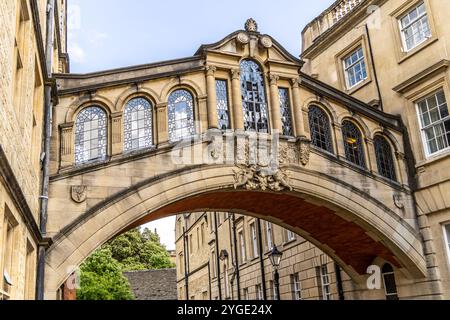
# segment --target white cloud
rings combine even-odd
[[[83,63],[85,60],[86,56],[85,52],[80,46],[77,42],[71,42],[70,41],[68,50],[69,52],[70,58],[73,62],[78,63]]]
[[[77,4],[70,4],[68,7],[68,11],[67,13],[68,17],[67,26],[68,30],[80,30],[81,28],[81,7]]]
[[[97,31],[93,31],[88,33],[89,34],[88,38],[90,43],[93,45],[94,45],[98,46],[103,44],[103,41],[109,38],[109,35],[106,33],[101,32]]]

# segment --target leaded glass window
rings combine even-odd
[[[231,129],[230,123],[229,106],[228,99],[227,80],[216,80],[216,89],[217,105],[218,121],[219,129],[224,130]]]
[[[97,106],[92,106],[81,111],[77,117],[75,127],[75,164],[81,164],[90,161],[103,159],[106,157],[107,149],[107,119],[105,111],[101,108]]]
[[[346,159],[351,162],[361,167],[365,167],[365,161],[362,138],[360,130],[350,121],[344,121],[342,125],[342,130],[344,143],[345,147]]]
[[[152,146],[153,142],[152,137],[152,107],[149,101],[143,98],[134,98],[127,103],[124,112],[124,148],[125,152],[128,152]]]
[[[288,89],[284,88],[279,88],[280,108],[283,135],[288,136],[293,136],[293,130],[292,119],[290,102]]]
[[[396,180],[396,175],[394,166],[394,162],[392,154],[392,149],[390,145],[386,139],[380,136],[376,136],[374,140],[374,144],[375,152],[377,163],[378,171],[380,175],[394,181]]]
[[[418,110],[420,119],[423,138],[427,153],[427,155],[431,155],[443,150],[447,150],[450,149],[450,118],[449,109],[447,104],[445,95],[443,90],[439,90],[439,91],[424,99],[418,103]]]
[[[182,89],[173,92],[170,96],[168,102],[169,133],[169,138],[171,142],[177,141],[195,135],[194,113],[193,98],[191,94],[187,91]]]
[[[251,131],[265,133],[269,133],[268,112],[265,91],[263,75],[258,65],[253,60],[244,60],[241,64],[241,88],[243,105],[244,123],[244,129],[247,131]]]
[[[327,115],[322,109],[316,106],[311,106],[309,109],[309,122],[311,135],[312,145],[329,152],[333,154],[333,148],[329,117]]]

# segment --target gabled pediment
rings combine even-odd
[[[300,65],[303,65],[303,61],[289,53],[285,48],[269,35],[260,33],[256,23],[253,19],[249,19],[246,23],[245,30],[239,30],[232,33],[216,43],[203,45],[198,49],[195,55],[204,55],[209,52],[239,55],[246,53],[251,56],[264,53],[264,54],[268,60],[281,62]]]

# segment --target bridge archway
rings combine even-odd
[[[426,270],[421,241],[416,230],[390,208],[367,193],[342,180],[324,173],[310,171],[298,166],[289,165],[283,168],[289,176],[292,190],[287,189],[280,191],[235,189],[236,177],[236,165],[199,165],[186,167],[142,181],[109,197],[92,207],[66,226],[54,238],[54,243],[47,253],[46,262],[46,298],[55,298],[57,290],[69,275],[98,247],[122,231],[149,221],[185,212],[202,211],[227,211],[257,216],[285,227],[299,234],[337,261],[354,280],[361,281],[361,277],[375,260],[381,258],[404,270],[412,278],[421,278],[425,276]]]

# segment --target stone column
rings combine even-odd
[[[271,73],[269,77],[270,79],[270,97],[271,105],[272,127],[272,132],[277,132],[281,133],[282,131],[281,113],[280,108],[280,100],[279,95],[278,84],[279,76],[272,74]]]
[[[156,134],[155,141],[156,141],[158,146],[164,145],[168,143],[169,138],[168,131],[168,116],[167,103],[161,103],[156,106],[156,131],[155,129]]]
[[[73,122],[60,125],[61,135],[60,145],[61,163],[61,168],[72,166],[74,163],[74,150],[73,129],[74,123]]]
[[[231,69],[232,81],[232,97],[234,130],[243,130],[244,128],[243,111],[241,91],[240,84],[240,69]]]
[[[218,129],[218,121],[217,104],[216,91],[215,78],[216,66],[207,66],[206,69],[207,101],[208,119],[208,129]]]
[[[292,86],[293,100],[293,104],[295,127],[295,133],[296,137],[305,137],[310,140],[309,134],[306,132],[304,122],[303,112],[301,103],[299,83],[300,80],[298,78],[294,78],[291,80]]]
[[[118,112],[113,114],[112,113],[112,118],[111,139],[111,152],[112,156],[118,155],[123,153],[124,148],[123,147],[123,137],[122,116],[122,112]]]

